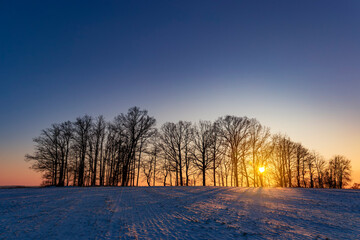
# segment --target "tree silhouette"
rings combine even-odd
[[[78,118],[73,122],[68,121],[58,124],[53,124],[48,128],[42,130],[39,136],[33,139],[35,146],[33,154],[27,154],[24,159],[32,163],[31,168],[43,174],[43,185],[64,186],[72,185],[77,186],[112,186],[165,185],[187,186],[200,184],[204,186],[211,181],[214,186],[261,186],[327,188],[343,188],[351,182],[351,162],[344,156],[336,155],[328,162],[317,152],[309,150],[300,143],[296,143],[284,134],[271,134],[270,129],[255,119],[245,117],[229,116],[220,117],[216,122],[201,121],[194,125],[190,122],[164,123],[158,131],[155,127],[155,118],[149,116],[147,111],[134,106],[125,114],[120,114],[108,123],[103,116],[93,117],[86,115]]]

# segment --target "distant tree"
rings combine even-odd
[[[165,185],[187,186],[191,185],[195,186],[201,180],[203,186],[211,181],[214,186],[267,186],[325,188],[345,188],[351,181],[351,162],[343,156],[338,155],[327,161],[317,153],[306,148],[300,143],[295,143],[287,136],[283,134],[270,135],[270,130],[255,119],[244,117],[230,116],[220,117],[216,122],[202,121],[193,126],[191,122],[180,121],[176,123],[164,123],[159,132],[155,127],[155,118],[149,116],[146,110],[141,110],[137,107],[133,107],[125,114],[120,114],[110,122],[106,122],[103,116],[95,118],[87,115],[77,118],[75,122],[68,121],[58,124],[53,124],[48,128],[41,131],[40,136],[33,139],[35,146],[34,153],[25,155],[25,160],[31,162],[31,168],[43,174],[43,185],[66,186],[64,185],[85,186],[105,185],[114,186],[137,186],[141,183],[139,179],[145,179],[148,186],[155,186],[157,181]]]
[[[91,176],[91,186],[96,186],[97,174],[98,169],[97,168],[99,160],[101,165],[102,163],[101,159],[102,159],[103,155],[103,148],[105,136],[106,123],[104,117],[100,116],[95,119],[95,121],[91,127],[89,141],[89,164]]]
[[[190,122],[188,122],[184,124],[185,131],[183,132],[185,133],[184,138],[184,154],[185,172],[185,185],[188,186],[189,186],[190,179],[191,161],[190,153],[191,149],[191,143],[192,143],[194,138],[193,131],[192,123]]]
[[[160,148],[158,144],[159,138],[159,133],[157,129],[153,129],[155,130],[151,133],[151,135],[147,140],[146,144],[143,151],[144,155],[141,165],[141,167],[145,176],[146,181],[149,187],[150,185],[155,186],[156,184],[157,165],[158,165],[160,156],[161,156]]]
[[[193,161],[196,167],[200,170],[202,174],[202,178],[203,186],[206,186],[206,171],[210,166],[213,160],[211,153],[211,148],[214,143],[212,123],[208,121],[200,121],[194,128],[194,132],[193,149],[192,153]]]
[[[220,172],[222,186],[229,186],[232,184],[228,182],[231,174],[231,170],[232,162],[230,157],[227,157],[229,156],[225,154],[223,158],[221,159]],[[224,153],[230,152],[225,148]]]
[[[351,180],[351,161],[344,157],[345,156],[335,155],[330,161],[328,166],[327,177],[327,182],[329,187],[332,188],[337,188],[341,189],[345,186],[349,184]]]
[[[283,187],[292,187],[292,179],[293,165],[296,147],[296,144],[290,140],[290,138],[285,135],[278,134],[273,136],[272,140],[273,144],[273,154],[272,163],[275,170],[274,178],[278,186]]]
[[[80,117],[76,119],[76,122],[74,123],[75,131],[74,137],[75,143],[77,147],[76,149],[79,151],[79,155],[78,178],[78,186],[84,186],[85,184],[85,162],[88,148],[88,144],[90,136],[90,132],[92,124],[92,117],[85,115],[85,116],[80,118]]]
[[[268,140],[270,136],[270,130],[267,128],[262,126],[256,119],[252,119],[250,123],[249,136],[249,142],[251,154],[251,158],[253,174],[253,186],[255,187],[259,186],[259,180],[261,186],[263,185],[262,178],[261,179],[258,173],[259,169],[259,167],[264,167],[264,160],[267,160],[265,159],[260,157],[262,151],[264,154],[264,148],[268,148]]]
[[[27,161],[33,161],[32,168],[37,171],[42,172],[45,180],[43,185],[49,185],[64,186],[66,177],[68,177],[68,162],[70,149],[70,145],[72,136],[72,126],[71,122],[66,122],[59,124],[53,124],[49,129],[42,130],[41,135],[33,140],[36,143],[35,152],[33,155],[27,154],[25,157]]]
[[[315,160],[317,156],[316,157],[316,153],[312,152],[314,153],[309,154],[308,158],[307,159],[307,164],[309,172],[309,176],[310,188],[314,188],[314,174]]]
[[[219,127],[217,123],[216,122],[212,124],[211,134],[212,140],[211,150],[210,148],[212,159],[213,183],[215,187],[216,185],[216,172],[220,165],[221,165],[223,157],[225,153],[224,148],[225,150],[223,139],[220,134],[219,131]],[[217,175],[221,175],[221,169],[219,174]]]
[[[161,132],[160,139],[161,143],[160,145],[165,157],[169,162],[175,171],[176,177],[176,185],[184,186],[183,175],[183,170],[184,164],[187,169],[189,166],[183,163],[189,159],[187,159],[188,151],[188,145],[190,140],[189,136],[191,133],[191,123],[189,122],[180,121],[177,123],[165,123],[161,128]]]
[[[250,121],[248,118],[244,117],[228,116],[218,118],[217,123],[219,127],[221,136],[224,140],[225,144],[227,144],[232,165],[232,176],[234,176],[234,180],[235,186],[239,186],[239,174],[238,170],[239,166],[239,161],[242,169],[241,173],[246,179],[247,187],[249,187],[249,177],[247,171],[244,153],[246,149],[244,147],[247,143],[247,139],[249,135]]]
[[[154,163],[155,161],[154,157],[150,156],[146,159],[145,159],[141,162],[142,166],[141,167],[145,176],[146,181],[148,186],[151,186],[151,182],[153,178],[154,175],[155,177],[154,167]]]
[[[127,114],[121,114],[115,118],[116,125],[119,129],[120,135],[122,135],[123,143],[123,147],[122,151],[126,154],[123,156],[122,169],[122,186],[128,186],[130,182],[130,170],[134,171],[132,177],[135,178],[135,168],[131,169],[131,163],[134,163],[135,159],[135,153],[144,137],[151,131],[155,124],[155,118],[148,116],[147,110],[140,110],[137,106],[129,109]]]
[[[323,188],[324,186],[324,180],[326,168],[326,162],[323,157],[316,153],[315,156],[314,162],[316,171],[316,184],[318,188]]]
[[[306,159],[309,154],[308,150],[304,147],[303,147],[301,143],[297,143],[293,146],[295,147],[296,163],[296,177],[297,187],[301,187],[303,185],[300,183],[304,182],[306,187],[305,179],[305,175],[306,171],[304,166],[305,166]],[[303,177],[303,179],[301,182],[301,177]]]
[[[146,144],[147,138],[143,137],[140,139],[140,143],[139,146],[137,150],[138,154],[137,170],[136,181],[136,186],[138,186],[139,182],[140,170],[141,166],[141,162],[142,158],[141,157],[144,150],[145,147],[146,149]],[[152,169],[152,166],[149,168]],[[135,178],[134,176],[134,180],[135,182]],[[134,182],[133,185],[134,186],[135,186]]]
[[[100,142],[100,156],[99,161],[100,159],[99,166],[99,184],[100,186],[104,186],[105,182],[105,179],[106,169],[109,159],[110,161],[108,139],[110,139],[109,133],[108,129],[109,125],[107,122],[104,122],[104,126],[103,124],[99,124],[99,129],[101,129],[100,134],[101,135]],[[98,120],[99,122],[101,121],[99,120]]]
[[[164,157],[160,159],[162,159],[162,163],[160,165],[160,171],[159,171],[162,176],[163,182],[163,186],[166,186],[167,184],[167,179],[169,175],[170,177],[170,184],[168,185],[172,186],[171,179],[171,167],[172,167],[169,160],[166,157],[164,153]]]
[[[49,185],[57,185],[58,181],[58,170],[60,159],[59,143],[60,129],[59,125],[54,124],[49,128],[42,131],[39,137],[34,138],[33,140],[35,143],[35,151],[33,155],[27,154],[25,157],[27,161],[33,161],[31,168],[35,170],[43,173],[44,184]]]
[[[159,145],[159,141],[160,135],[159,137],[159,132],[156,128],[151,138],[150,143],[151,141],[151,147],[149,151],[149,155],[150,155],[154,162],[153,167],[154,171],[153,178],[153,186],[156,186],[156,182],[157,166],[158,160],[161,154],[161,149]]]
[[[68,167],[71,148],[71,143],[73,136],[73,124],[69,121],[67,121],[62,123],[59,126],[60,130],[60,134],[58,144],[59,142],[60,156],[60,164],[59,179],[58,186],[64,186],[65,184],[65,177],[67,180],[66,186],[69,182],[69,174]]]

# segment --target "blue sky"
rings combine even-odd
[[[32,147],[31,139],[39,134],[40,130],[55,122],[74,119],[82,114],[103,115],[109,119],[135,105],[148,109],[150,114],[156,117],[159,125],[166,121],[213,119],[225,114],[255,117],[275,132],[281,131],[328,157],[336,153],[352,158],[355,169],[360,168],[360,94],[360,2],[354,1],[154,1],[0,1],[0,168],[14,169],[16,164],[27,168],[22,158]]]

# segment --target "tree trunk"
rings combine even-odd
[[[138,164],[137,179],[136,186],[138,186],[139,181],[140,169],[140,165],[141,157],[143,142],[141,142],[139,152],[138,160]]]
[[[156,165],[157,155],[155,151],[154,160],[154,173],[153,182],[153,186],[157,185],[156,184],[155,182],[156,176]]]
[[[202,172],[203,178],[203,186],[206,186],[206,170],[203,166]]]

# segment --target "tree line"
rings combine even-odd
[[[148,111],[133,106],[126,114],[121,113],[108,123],[103,116],[93,117],[86,115],[75,120],[52,125],[48,128],[41,131],[41,135],[33,139],[35,146],[34,153],[25,155],[25,160],[32,163],[31,168],[43,174],[43,185],[64,186],[137,186],[141,185],[156,186],[192,186],[199,185],[260,187],[264,186],[318,188],[343,188],[351,182],[351,162],[345,156],[337,155],[327,161],[318,153],[310,150],[283,134],[271,134],[270,129],[255,119],[246,117],[228,116],[220,117],[215,122],[203,121],[196,123],[181,121],[176,123],[168,122],[156,129],[156,119],[148,115]]]

